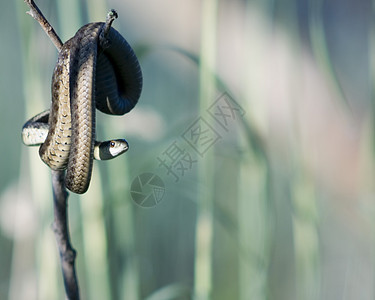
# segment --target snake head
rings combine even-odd
[[[100,142],[95,142],[94,153],[94,158],[97,160],[107,160],[112,159],[122,154],[128,150],[129,146],[128,142],[124,139],[117,139],[108,141]]]
[[[129,145],[127,141],[124,139],[115,139],[117,140],[113,140],[109,141],[109,151],[113,157],[116,157],[127,151],[129,149]]]

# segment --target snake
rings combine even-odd
[[[25,145],[30,146],[36,146],[40,145],[44,143],[47,137],[49,130],[49,125],[48,123],[50,111],[49,109],[38,114],[27,121],[24,125],[22,129],[22,140]],[[128,142],[124,139],[112,139],[114,140],[102,141],[95,141],[94,147],[94,151],[93,156],[95,160],[109,160],[114,158],[126,152],[129,148]]]
[[[72,192],[82,194],[87,191],[91,178],[93,163],[93,159],[111,159],[123,153],[129,148],[127,141],[122,139],[99,142],[95,141],[96,109],[107,114],[122,115],[133,109],[141,95],[143,81],[140,65],[134,51],[121,34],[115,29],[111,25],[117,14],[115,10],[111,10],[108,14],[106,22],[98,22],[86,24],[79,29],[73,37],[64,43],[58,55],[57,62],[53,71],[51,89],[52,97],[51,108],[35,116],[26,122],[22,130],[22,140],[27,145],[40,145],[39,155],[43,162],[53,170],[66,170],[65,185]]]

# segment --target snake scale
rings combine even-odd
[[[65,184],[68,189],[74,193],[81,194],[86,192],[90,182],[93,164],[94,152],[113,147],[116,141],[123,145],[123,149],[113,156],[119,155],[129,148],[125,140],[113,140],[100,145],[95,142],[95,107],[106,114],[122,115],[130,111],[136,104],[140,96],[142,88],[142,72],[137,58],[131,47],[118,31],[111,27],[111,24],[118,14],[112,9],[108,15],[106,23],[100,22],[90,23],[81,27],[73,37],[64,43],[59,53],[56,65],[53,73],[51,89],[52,93],[52,100],[51,109],[34,117],[25,124],[23,130],[23,140],[26,145],[37,144],[26,139],[30,137],[30,129],[26,135],[26,130],[34,127],[37,134],[42,135],[39,130],[43,123],[48,130],[47,136],[40,138],[37,143],[41,143],[39,154],[42,160],[53,170],[66,170]],[[101,155],[95,154],[97,159]]]

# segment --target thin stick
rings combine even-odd
[[[67,299],[72,300],[79,299],[79,288],[75,268],[76,251],[71,246],[69,233],[67,208],[68,204],[68,193],[65,187],[65,171],[52,171],[52,183],[54,203],[54,219],[53,228],[60,255],[61,265]],[[60,52],[63,44],[56,32],[43,15],[33,0],[25,0],[25,3],[31,8],[27,13],[37,20],[43,29],[47,34],[53,43]]]
[[[107,36],[113,22],[118,16],[117,12],[113,9],[111,9],[108,13],[106,18],[106,22],[103,29],[100,34],[99,37],[100,46],[104,49],[108,48],[109,44],[109,42],[107,38]]]
[[[28,14],[34,18],[40,25],[49,37],[59,52],[61,49],[63,44],[61,40],[53,28],[34,2],[33,0],[24,0],[24,1],[30,8],[30,10],[26,12]]]
[[[54,204],[54,220],[53,227],[60,254],[61,265],[67,298],[71,300],[75,299],[79,299],[79,291],[78,282],[75,270],[75,265],[76,251],[71,247],[68,223],[68,214],[67,210],[68,200],[68,193],[65,187],[65,171],[52,171],[52,180]]]
[[[114,20],[118,18],[118,16],[117,12],[113,9],[111,9],[108,13],[106,19],[106,21],[103,32],[105,37],[106,37]]]

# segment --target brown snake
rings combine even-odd
[[[40,147],[39,152],[41,159],[53,170],[66,170],[65,184],[70,191],[81,194],[87,191],[91,178],[95,137],[95,107],[106,114],[122,115],[130,111],[136,104],[140,96],[142,88],[142,75],[140,66],[134,52],[127,42],[116,30],[111,27],[111,23],[118,16],[113,9],[109,14],[106,23],[99,22],[86,24],[78,30],[74,37],[63,44],[52,76],[52,103],[48,120],[49,129],[48,134],[44,142]]]

